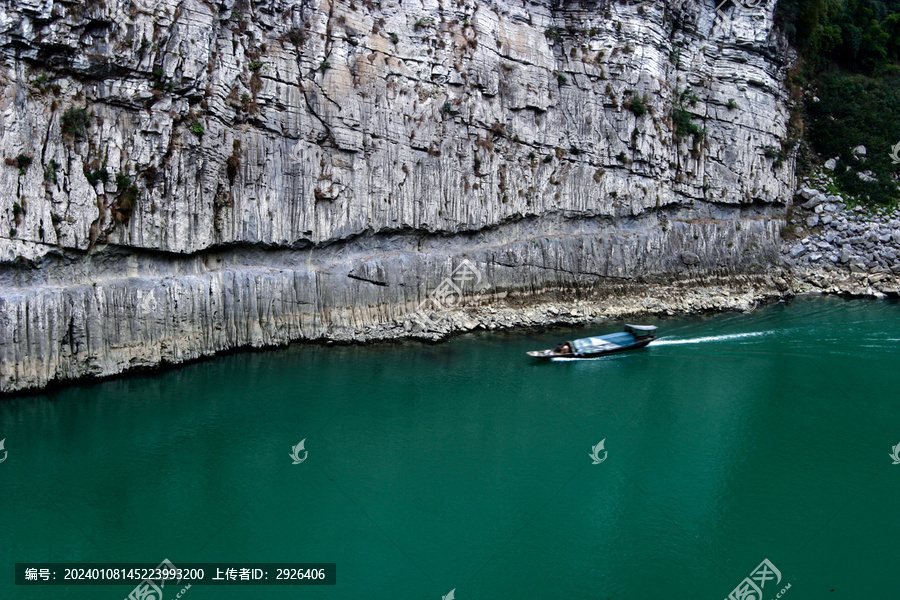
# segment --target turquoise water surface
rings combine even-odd
[[[13,565],[18,562],[336,562],[336,586],[194,586],[182,595],[190,600],[251,598],[440,599],[454,589],[456,600],[518,598],[649,600],[724,599],[766,558],[782,575],[764,586],[766,600],[788,585],[784,599],[900,599],[900,468],[889,456],[900,440],[900,303],[802,297],[748,313],[639,322],[660,325],[660,338],[644,350],[591,360],[538,363],[524,354],[572,338],[618,331],[621,324],[579,329],[466,335],[435,346],[413,343],[334,347],[303,345],[272,351],[239,353],[163,372],[79,385],[41,395],[0,400],[0,436],[9,455],[0,468],[0,598],[121,600],[134,586],[14,586]],[[307,460],[295,465],[288,454],[304,438]],[[589,455],[605,439],[599,465]]]

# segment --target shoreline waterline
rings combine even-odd
[[[595,292],[598,297],[564,301],[542,300],[552,294],[545,293],[535,298],[521,296],[500,299],[496,305],[466,306],[445,313],[439,323],[441,331],[409,330],[398,322],[366,326],[353,331],[339,330],[315,339],[299,339],[262,346],[250,345],[227,348],[178,361],[165,361],[152,365],[138,365],[113,373],[52,380],[47,385],[0,391],[0,400],[37,395],[74,385],[91,384],[111,379],[159,373],[191,364],[247,351],[260,352],[275,351],[295,345],[361,345],[415,342],[438,343],[466,333],[500,331],[533,331],[562,327],[591,327],[626,319],[668,318],[729,311],[748,312],[771,303],[801,295],[829,295],[857,298],[893,298],[900,297],[890,286],[900,290],[900,276],[895,275],[879,282],[878,287],[868,286],[865,275],[808,268],[795,270],[778,268],[763,274],[721,274],[690,278],[673,278],[667,283],[619,282],[615,285]],[[591,292],[578,290],[586,295]]]

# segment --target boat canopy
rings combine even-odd
[[[604,352],[629,346],[635,343],[635,337],[632,333],[624,332],[600,337],[593,337],[574,340],[570,344],[575,354],[580,355]]]
[[[659,327],[654,326],[634,325],[630,324],[625,325],[626,330],[631,332],[637,337],[641,337],[649,335],[656,331]]]

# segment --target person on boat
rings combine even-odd
[[[562,343],[555,348],[555,352],[558,354],[566,354],[570,352],[570,348],[568,343]]]

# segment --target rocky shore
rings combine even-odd
[[[797,201],[788,222],[783,250],[786,265],[794,275],[794,291],[803,292],[814,291],[880,298],[897,296],[900,291],[900,209],[893,207],[877,210],[858,205],[852,206],[839,196],[819,189],[808,183],[797,192]],[[828,183],[823,179],[819,179],[818,184]]]
[[[341,325],[319,331],[318,335],[298,336],[286,327],[273,331],[241,324],[247,331],[237,332],[233,326],[216,326],[212,332],[193,332],[188,323],[177,324],[162,305],[152,305],[153,314],[146,314],[145,319],[161,340],[139,344],[144,335],[139,332],[129,344],[91,335],[91,331],[102,335],[99,321],[90,317],[86,329],[73,331],[63,346],[45,349],[51,360],[38,361],[20,357],[18,361],[8,361],[5,381],[0,396],[58,385],[67,381],[102,378],[132,371],[186,363],[232,349],[283,346],[295,341],[339,343],[370,343],[406,339],[437,341],[468,331],[490,331],[526,327],[544,327],[600,324],[623,319],[652,319],[660,317],[722,310],[751,311],[762,303],[777,300],[790,292],[788,285],[789,275],[779,269],[776,273],[738,274],[724,272],[693,277],[685,275],[645,282],[625,281],[592,290],[572,290],[547,293],[538,298],[515,294],[474,295],[462,298],[459,306],[444,311],[426,326],[411,313],[394,319],[366,325],[352,325],[345,319]],[[79,338],[74,349],[67,347],[74,337]],[[161,326],[168,320],[170,329]]]
[[[765,302],[780,299],[788,289],[785,278],[769,274],[747,275],[722,274],[714,276],[675,278],[666,282],[629,282],[588,293],[582,298],[563,301],[551,298],[522,300],[511,297],[480,305],[476,303],[443,313],[433,328],[425,327],[413,318],[385,326],[368,328],[361,335],[332,337],[336,341],[353,342],[403,338],[439,340],[455,333],[478,330],[496,330],[520,327],[541,327],[595,324],[629,318],[649,318],[725,310],[748,312]]]
[[[831,183],[825,175],[812,182],[805,179],[786,218],[780,257],[758,275],[677,278],[647,286],[631,282],[615,292],[573,302],[539,302],[526,308],[510,306],[474,307],[448,312],[440,323],[440,330],[423,331],[414,325],[408,332],[409,336],[437,339],[457,331],[533,326],[586,324],[625,318],[662,316],[720,310],[750,311],[763,303],[802,294],[816,293],[879,299],[900,297],[900,207],[886,207],[880,210],[846,202],[841,196],[823,191]]]

